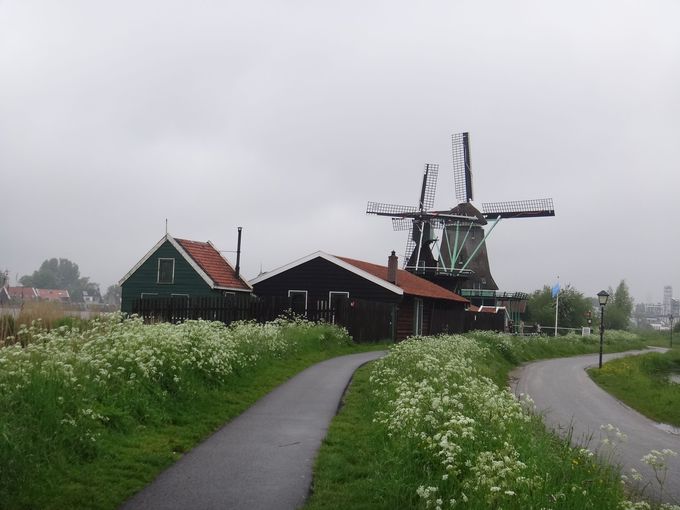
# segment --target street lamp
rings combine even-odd
[[[599,364],[599,368],[602,368],[603,347],[604,325],[604,308],[606,305],[610,294],[603,290],[597,294],[599,303],[601,309],[600,332],[600,341]]]
[[[669,314],[670,324],[670,347],[671,349],[673,345],[672,342],[673,324],[674,317],[671,312],[670,316]]]

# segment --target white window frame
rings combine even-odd
[[[414,335],[418,336],[422,336],[423,323],[424,307],[424,303],[422,298],[414,298]]]
[[[302,290],[290,289],[292,290],[288,290],[288,296],[290,299],[292,293],[298,293],[302,294],[303,293],[305,297],[305,314],[308,307],[308,291],[306,290]]]
[[[186,297],[187,299],[190,297],[189,294],[183,293],[171,293],[170,296],[173,297]]]
[[[174,284],[175,266],[175,258],[164,258],[160,257],[158,258],[157,267],[157,284],[161,285],[165,285]],[[161,261],[168,261],[168,260],[172,261],[172,277],[170,282],[160,282],[160,269]]]
[[[154,293],[142,292],[140,295],[140,299],[144,299],[146,295],[147,296],[158,296],[158,293]]]
[[[351,294],[347,291],[329,291],[328,303],[330,307],[331,305],[332,307],[332,297],[334,294],[337,295],[341,295],[347,298],[349,298]]]

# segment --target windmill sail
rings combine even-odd
[[[453,167],[455,192],[458,202],[469,202],[473,200],[472,181],[471,165],[470,160],[469,133],[465,132],[452,135],[452,145]]]
[[[482,203],[482,212],[485,218],[489,219],[504,218],[544,217],[549,216],[554,216],[555,214],[552,198],[541,199],[514,201]]]

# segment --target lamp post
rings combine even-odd
[[[673,338],[673,322],[674,316],[673,318],[672,312],[669,316],[670,322],[670,348],[674,347],[673,346],[673,342],[672,344]]]
[[[604,308],[606,305],[610,294],[603,290],[597,294],[599,303],[601,309],[600,330],[600,341],[599,364],[599,368],[602,369],[603,347],[604,325]]]

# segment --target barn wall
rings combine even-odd
[[[414,321],[414,300],[412,296],[406,296],[402,302],[398,305],[397,316],[397,331],[396,340],[400,341],[412,335],[413,335]]]
[[[308,304],[321,300],[328,301],[329,291],[349,292],[350,299],[354,298],[391,303],[397,303],[401,300],[401,296],[322,258],[318,257],[253,285],[254,293],[259,296],[279,296],[286,297],[289,290],[306,290],[308,294]]]
[[[220,291],[213,290],[195,271],[191,266],[168,240],[157,249],[155,253],[140,266],[122,285],[121,311],[131,313],[133,300],[140,298],[142,293],[155,293],[160,297],[175,294],[187,294],[191,296],[210,296],[219,295]],[[157,278],[158,258],[175,258],[175,265],[174,284],[157,284]]]

